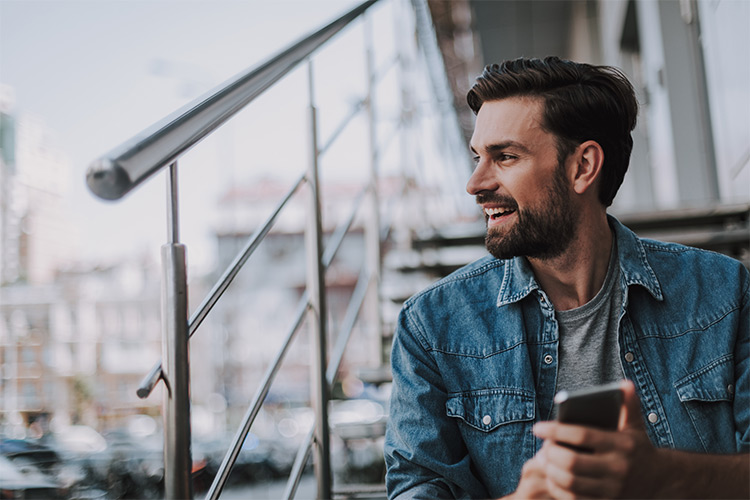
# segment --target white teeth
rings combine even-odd
[[[484,211],[488,216],[492,216],[494,215],[501,214],[500,215],[514,211],[512,209],[498,208],[485,208]]]

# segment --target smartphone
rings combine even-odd
[[[578,390],[568,391],[563,390],[557,393],[554,398],[557,411],[557,420],[561,422],[598,428],[604,430],[617,430],[623,398],[620,382],[612,383]]]

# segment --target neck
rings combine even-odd
[[[602,286],[607,272],[613,241],[613,236],[606,217],[606,212],[602,212],[591,217],[581,217],[575,237],[564,253],[551,259],[528,258],[537,280],[554,305],[556,310],[567,310],[582,306],[594,298]]]

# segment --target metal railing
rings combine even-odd
[[[103,199],[114,200],[120,198],[151,176],[173,162],[224,123],[310,56],[327,41],[379,0],[368,0],[319,30],[302,39],[258,66],[227,81],[153,125],[92,163],[86,175],[90,190]]]
[[[148,397],[160,380],[166,388],[163,410],[164,428],[165,494],[167,498],[192,498],[188,341],[271,230],[279,215],[304,185],[308,187],[308,220],[305,232],[307,263],[306,290],[300,300],[281,348],[268,368],[242,420],[241,424],[208,492],[207,498],[218,498],[294,338],[307,319],[311,327],[315,354],[311,367],[312,403],[316,422],[299,449],[285,493],[286,498],[292,498],[296,492],[305,464],[313,451],[318,498],[332,498],[328,413],[330,390],[362,307],[368,297],[375,301],[375,331],[382,334],[378,303],[381,274],[381,245],[390,228],[381,226],[378,190],[378,161],[380,153],[373,107],[376,86],[383,75],[398,62],[403,67],[408,63],[397,55],[378,71],[374,66],[372,31],[365,13],[379,0],[368,0],[254,68],[232,79],[165,118],[94,162],[86,173],[90,190],[103,199],[112,200],[120,198],[167,166],[168,238],[162,249],[162,325],[163,359],[146,376],[137,392],[140,398]],[[267,219],[253,234],[192,315],[188,318],[185,246],[180,243],[177,175],[179,158],[303,62],[308,65],[309,123],[309,164],[306,172],[298,177]],[[323,45],[353,21],[365,16],[367,95],[359,100],[326,141],[321,145],[315,99],[312,56]],[[358,113],[367,113],[369,151],[368,180],[346,218],[336,229],[324,249],[320,195],[319,159]],[[368,211],[365,232],[366,257],[328,363],[326,290],[324,275],[357,215],[364,208]],[[409,104],[403,102],[399,126],[403,127],[409,120]],[[416,17],[427,13],[425,2],[413,0]]]

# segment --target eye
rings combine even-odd
[[[473,155],[473,157],[472,158],[475,164],[478,164],[480,160],[480,157],[477,155]]]
[[[517,157],[511,154],[503,153],[501,153],[496,156],[496,161],[500,162],[504,162],[511,161],[517,158]]]

